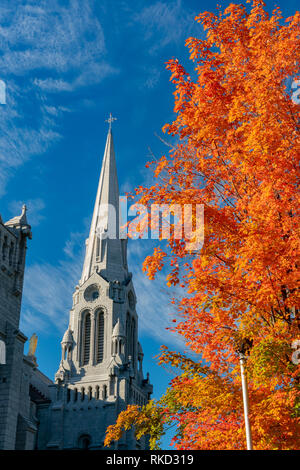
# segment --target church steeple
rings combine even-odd
[[[113,138],[111,128],[111,123],[114,118],[110,117],[109,121],[110,125],[107,137],[105,149],[99,181],[93,215],[90,230],[89,237],[86,242],[86,252],[81,280],[81,285],[95,272],[99,272],[109,280],[114,280],[123,281],[127,275],[126,246],[126,240],[119,240],[119,189],[115,156]]]
[[[56,378],[53,403],[48,421],[49,435],[47,447],[72,448],[81,447],[83,439],[87,440],[91,448],[102,449],[107,426],[115,422],[119,412],[126,408],[129,403],[141,405],[147,404],[153,389],[148,377],[144,378],[142,369],[143,353],[138,341],[138,316],[136,310],[136,298],[132,277],[127,268],[126,255],[127,239],[119,239],[119,191],[115,157],[111,128],[112,116],[108,121],[110,125],[107,138],[88,242],[81,281],[75,289],[68,328],[61,343],[62,355]],[[147,442],[142,440],[137,444],[134,434],[130,432],[124,436],[119,448],[127,449],[146,448]],[[112,225],[115,225],[116,232],[114,236]]]

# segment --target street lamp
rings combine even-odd
[[[243,400],[244,412],[245,430],[246,434],[247,450],[253,450],[252,443],[252,439],[250,422],[249,417],[249,404],[248,389],[247,378],[245,373],[245,369],[244,367],[246,359],[245,355],[243,352],[239,352],[239,357],[241,374],[242,386]]]
[[[235,342],[236,351],[239,357],[241,377],[242,386],[243,402],[244,414],[245,430],[246,434],[247,450],[253,450],[252,441],[251,429],[249,417],[249,403],[248,390],[247,377],[245,373],[245,368],[246,356],[249,355],[251,349],[253,345],[253,341],[247,338],[240,338],[236,337]]]

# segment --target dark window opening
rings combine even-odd
[[[79,449],[84,450],[89,450],[91,443],[91,439],[89,435],[83,435],[79,437],[78,444]]]

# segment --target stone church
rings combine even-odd
[[[27,221],[25,205],[21,215],[4,223],[0,217],[0,449],[102,449],[107,426],[114,423],[118,414],[130,404],[144,405],[149,399],[153,389],[149,381],[149,374],[145,379],[143,372],[143,351],[138,339],[138,318],[136,310],[136,296],[127,263],[127,239],[119,238],[119,189],[110,117],[110,126],[107,138],[89,236],[86,242],[85,258],[81,278],[74,292],[68,327],[61,341],[61,359],[54,383],[39,370],[36,361],[34,344],[30,345],[28,356],[23,354],[24,344],[28,338],[19,330],[19,325],[27,240],[31,238],[31,228]],[[114,449],[147,449],[147,439],[136,440],[133,431],[129,431],[114,445]],[[117,238],[107,237],[109,216],[102,209],[109,204],[115,208]]]

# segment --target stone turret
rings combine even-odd
[[[125,358],[125,353],[126,337],[124,327],[122,322],[121,322],[119,318],[113,330],[112,337],[112,355],[119,359],[121,363],[123,363]]]

